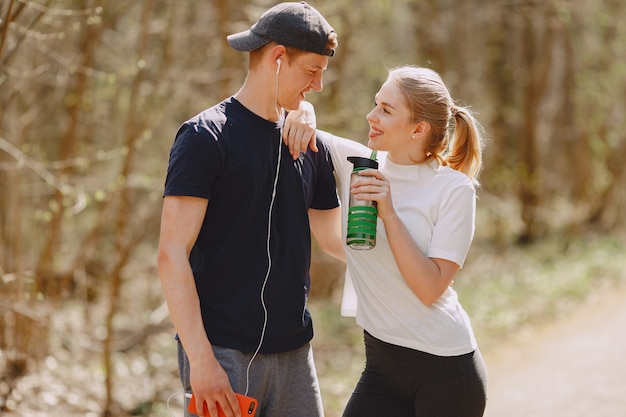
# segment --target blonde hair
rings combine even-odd
[[[476,182],[482,167],[482,152],[484,148],[484,142],[481,126],[468,108],[457,106],[454,102],[448,90],[438,73],[430,69],[413,66],[404,66],[389,70],[388,80],[395,82],[406,99],[412,114],[413,122],[427,121],[430,125],[430,135],[425,148],[428,160],[435,158],[442,164],[464,173]]]

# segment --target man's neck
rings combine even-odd
[[[275,122],[279,120],[283,110],[276,104],[275,90],[267,87],[273,85],[257,79],[248,76],[241,88],[234,96],[241,104],[257,115],[267,120]]]

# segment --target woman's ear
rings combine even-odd
[[[423,137],[430,132],[430,123],[429,123],[425,121],[420,121],[415,127],[413,131],[412,138],[417,139],[419,139]]]

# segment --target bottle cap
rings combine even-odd
[[[353,163],[354,167],[354,169],[364,169],[369,168],[378,169],[378,161],[368,158],[364,157],[360,157],[352,156],[351,157],[347,157],[347,160]]]

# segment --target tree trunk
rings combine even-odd
[[[104,341],[103,354],[105,369],[106,402],[104,408],[104,417],[116,415],[114,396],[114,380],[115,376],[112,359],[113,351],[113,340],[115,335],[114,320],[119,310],[122,285],[122,269],[126,266],[134,243],[130,241],[133,230],[141,227],[141,225],[130,221],[133,217],[129,181],[137,148],[137,142],[146,127],[146,117],[140,108],[141,96],[140,88],[146,77],[148,63],[139,67],[131,85],[130,94],[130,100],[125,127],[125,137],[123,145],[125,152],[118,178],[123,180],[116,198],[118,204],[114,222],[115,230],[114,252],[116,256],[116,261],[110,271],[109,309],[106,318],[107,337]],[[149,51],[150,31],[150,23],[154,6],[154,0],[143,0],[140,28],[137,46],[137,62],[145,60],[149,61],[144,55]]]
[[[520,180],[518,196],[521,207],[521,217],[524,224],[524,229],[518,237],[518,241],[525,244],[533,242],[538,232],[537,227],[537,210],[541,202],[541,180],[538,153],[538,139],[539,109],[542,103],[548,80],[554,36],[549,20],[551,10],[550,3],[539,5],[530,2],[525,8],[522,18],[521,61],[526,75],[524,81],[526,88],[522,88],[522,115],[521,136],[519,143],[520,164],[518,173]]]

